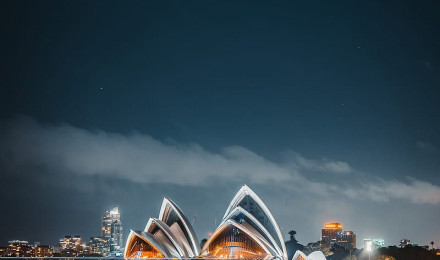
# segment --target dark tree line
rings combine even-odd
[[[292,259],[297,249],[303,251],[307,254],[312,252],[307,252],[308,248],[310,251],[309,245],[313,244],[315,247],[319,247],[321,251],[325,254],[328,260],[369,260],[369,255],[367,251],[362,249],[355,249],[351,252],[340,246],[334,244],[331,248],[320,241],[314,243],[310,243],[306,248],[296,240],[295,236],[297,233],[294,229],[288,232],[290,239],[285,242],[286,248],[288,255],[288,259]],[[422,247],[408,245],[407,247],[401,248],[394,246],[380,248],[376,249],[370,253],[370,260],[440,260],[440,255],[436,255],[437,250],[434,250],[434,242],[431,242],[431,249],[427,249]]]

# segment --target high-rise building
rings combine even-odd
[[[109,249],[110,253],[121,251],[122,247],[123,239],[123,229],[120,214],[117,206],[110,211],[105,212],[102,218],[102,237],[109,242]]]
[[[356,235],[352,232],[354,231],[344,231],[340,233],[339,238],[337,242],[337,245],[344,247],[347,250],[351,250],[355,248],[356,248]]]
[[[320,240],[326,244],[331,247],[338,241],[338,236],[341,232],[342,234],[342,224],[338,223],[327,223],[324,226],[323,230],[322,228],[322,239]]]
[[[352,232],[354,231],[344,231],[342,230],[343,226],[341,223],[326,223],[323,228],[322,231],[322,242],[331,248],[335,245],[337,245],[343,247],[347,250],[351,250],[355,248],[356,248],[356,235]]]

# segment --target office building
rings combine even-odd
[[[352,250],[356,248],[356,235],[352,232],[354,231],[344,231],[340,233],[338,238],[337,245],[344,247],[347,250]]]
[[[118,207],[116,207],[109,211],[105,212],[102,218],[102,238],[107,240],[110,248],[109,249],[110,253],[121,251],[123,242],[123,229],[122,225],[121,218]]]
[[[323,228],[322,231],[322,239],[321,237],[322,242],[326,244],[330,247],[332,247],[338,240],[338,238],[342,232],[342,224],[338,223],[326,223]]]
[[[347,250],[352,250],[356,248],[356,236],[353,231],[343,231],[343,225],[340,223],[326,223],[322,230],[322,235],[321,240],[324,244],[330,248],[335,245],[343,247]]]

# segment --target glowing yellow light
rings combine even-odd
[[[342,229],[342,224],[338,223],[327,223],[324,225],[324,229]]]

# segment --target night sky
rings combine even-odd
[[[326,221],[338,221],[357,234],[359,248],[364,238],[384,238],[389,246],[404,238],[425,246],[431,241],[440,244],[440,24],[440,1],[95,1],[14,1],[0,2],[0,244],[17,239],[53,244],[64,235],[96,236],[100,234],[100,218],[103,212],[119,204],[126,236],[130,229],[143,229],[149,216],[157,217],[163,196],[171,197],[191,220],[200,240],[213,231],[235,193],[244,184],[248,185],[267,203],[287,239],[289,230],[294,229],[301,244],[319,240],[322,226]]]

